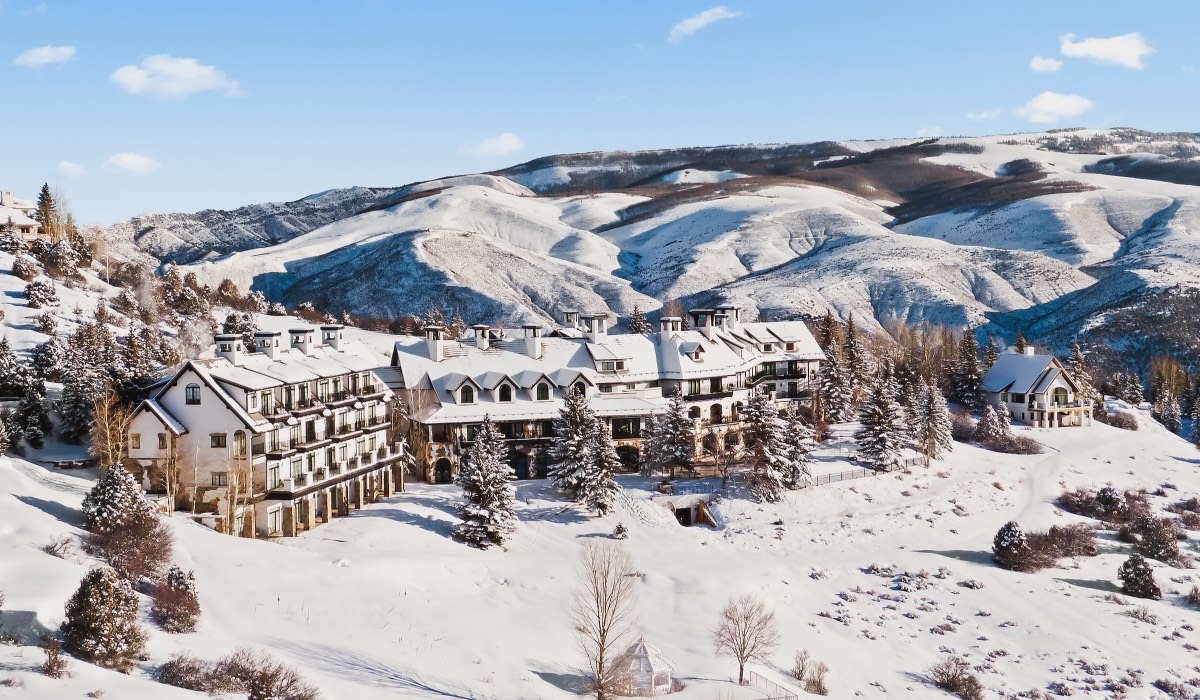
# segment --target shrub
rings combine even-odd
[[[1166,562],[1173,562],[1179,559],[1178,536],[1173,520],[1146,515],[1119,529],[1118,535],[1124,541],[1133,543],[1135,551],[1143,556]]]
[[[164,581],[154,586],[151,616],[162,629],[169,633],[189,633],[195,631],[200,612],[200,607],[195,588],[195,581],[193,572],[186,572],[176,566],[172,566]]]
[[[993,540],[993,560],[1000,567],[1014,571],[1031,572],[1053,565],[1055,556],[1048,550],[1043,539],[1032,544],[1016,522],[1010,521],[999,530]]]
[[[1153,578],[1153,569],[1140,554],[1134,553],[1119,567],[1118,576],[1124,593],[1136,597],[1160,600],[1162,596],[1160,589]]]
[[[994,439],[981,443],[987,448],[993,451],[1008,454],[1031,455],[1041,454],[1043,450],[1042,445],[1033,439],[1021,436],[1009,435]]]
[[[137,621],[138,599],[128,581],[122,580],[111,568],[97,567],[87,573],[66,606],[66,618],[61,629],[65,650],[73,655],[103,667],[127,671],[144,651],[145,636]]]
[[[1096,417],[1111,426],[1130,431],[1138,431],[1138,423],[1136,418],[1133,414],[1126,412],[1115,412],[1107,414],[1105,418]]]
[[[804,680],[804,689],[807,693],[824,696],[829,694],[825,679],[828,671],[828,666],[822,662],[818,662],[808,673]]]
[[[27,256],[23,255],[17,255],[14,260],[12,271],[14,275],[24,281],[29,282],[33,281],[39,275],[39,270],[36,262]]]
[[[171,560],[173,545],[170,529],[153,513],[139,513],[119,528],[87,534],[85,541],[85,550],[92,554],[105,560],[122,578],[132,581],[160,578]]]
[[[159,667],[155,675],[158,682],[180,688],[194,691],[209,692],[214,686],[211,664],[203,660],[185,653],[176,653],[166,662]]]
[[[29,309],[40,309],[52,306],[56,306],[59,302],[56,291],[53,283],[37,281],[33,281],[26,285],[24,295],[28,302]]]
[[[1151,510],[1146,491],[1126,491],[1122,494],[1113,487],[1107,486],[1097,491],[1078,489],[1071,491],[1064,491],[1058,498],[1059,505],[1069,512],[1079,515],[1104,521],[1110,523],[1128,523],[1150,514]]]
[[[1128,610],[1126,614],[1133,619],[1153,625],[1158,623],[1158,618],[1148,607],[1142,606]]]
[[[60,535],[51,539],[49,543],[43,546],[43,551],[52,556],[65,560],[73,556],[75,552],[74,541],[69,535]]]
[[[316,700],[320,697],[317,689],[306,682],[295,669],[275,660],[263,652],[240,648],[217,662],[213,670],[214,688],[217,692],[242,693],[248,695],[248,700],[273,700],[279,698],[290,700]]]
[[[1085,524],[1078,523],[1073,525],[1063,526],[1053,526],[1045,533],[1039,536],[1045,538],[1050,551],[1057,557],[1070,557],[1095,556],[1097,552],[1092,529]]]
[[[40,669],[44,676],[57,679],[65,677],[70,675],[67,669],[67,662],[60,654],[61,649],[59,640],[53,637],[46,635],[42,635],[41,640],[46,659]]]
[[[970,670],[969,663],[964,659],[955,655],[951,655],[942,661],[930,666],[927,672],[930,679],[934,685],[955,695],[964,700],[983,700],[983,690],[981,682]]]
[[[975,436],[975,424],[969,413],[964,410],[957,410],[952,412],[950,416],[951,424],[951,433],[953,440],[961,442],[968,442],[973,440]]]
[[[1200,586],[1193,585],[1186,597],[1186,601],[1193,606],[1200,606]]]

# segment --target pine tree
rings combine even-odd
[[[573,500],[577,500],[582,482],[582,475],[590,460],[591,434],[595,429],[595,416],[584,393],[573,389],[568,390],[558,417],[555,421],[555,436],[549,452],[554,462],[548,475],[552,483],[558,488],[568,493]]]
[[[973,330],[967,329],[964,333],[960,343],[957,361],[952,378],[952,399],[973,411],[982,410],[985,400],[981,385],[982,381],[982,374],[980,370],[978,356],[978,344]]]
[[[0,420],[0,455],[8,451],[10,447],[10,440],[5,421]]]
[[[843,423],[850,419],[851,413],[851,400],[849,382],[837,345],[831,344],[825,347],[826,362],[822,366],[819,378],[821,398],[825,420],[830,423]]]
[[[1126,594],[1136,597],[1159,600],[1162,596],[1161,590],[1155,581],[1152,567],[1140,554],[1134,553],[1119,567],[1118,574],[1122,590]]]
[[[635,304],[628,324],[629,332],[633,334],[644,334],[650,332],[652,329],[644,313],[640,310],[639,306]]]
[[[925,458],[925,466],[929,466],[932,460],[938,459],[946,452],[952,451],[953,443],[949,413],[945,400],[938,388],[932,383],[921,384],[913,410],[910,414],[912,418],[912,434],[919,450]]]
[[[1191,415],[1192,425],[1191,423],[1190,440],[1196,447],[1200,447],[1200,401],[1197,401]]]
[[[783,422],[781,440],[785,450],[786,462],[781,474],[781,481],[785,488],[792,489],[805,488],[813,483],[809,465],[812,446],[815,434],[813,430],[804,419],[798,407],[783,412]]]
[[[48,183],[44,183],[38,194],[36,202],[36,207],[33,213],[33,217],[42,227],[43,232],[50,236],[50,232],[47,229],[57,218],[55,201],[50,189]]]
[[[1024,354],[1028,346],[1028,342],[1023,335],[1018,329],[1014,343],[1014,349],[1017,354]]]
[[[991,442],[1003,440],[1010,437],[1006,422],[991,405],[987,405],[982,413],[980,419],[975,428],[975,439],[979,442],[985,444]]]
[[[0,396],[8,397],[19,396],[23,388],[25,372],[16,354],[12,349],[9,341],[6,337],[0,340]]]
[[[33,259],[26,255],[18,254],[15,258],[13,264],[12,271],[15,276],[27,282],[31,282],[36,279],[40,272],[38,265]]]
[[[1173,393],[1169,390],[1164,390],[1152,409],[1152,416],[1171,432],[1177,434],[1182,430],[1182,422],[1180,406]]]
[[[126,671],[132,668],[134,661],[143,653],[146,637],[137,620],[138,599],[129,582],[120,579],[112,568],[96,567],[87,573],[65,608],[65,620],[61,628],[65,649],[68,653],[103,667]]]
[[[56,288],[53,282],[34,281],[27,284],[22,295],[27,299],[29,309],[41,309],[59,305],[59,300],[57,293]]]
[[[675,479],[677,469],[688,471],[692,469],[695,452],[695,425],[684,406],[683,399],[680,391],[676,389],[672,394],[666,412],[657,420],[657,443],[654,448],[658,457],[661,461],[659,466],[670,467],[670,478]]]
[[[1000,567],[1011,570],[1021,570],[1025,566],[1030,553],[1030,548],[1026,537],[1018,524],[1011,520],[999,530],[994,538],[993,545],[993,560]]]
[[[838,334],[838,325],[831,311],[832,310],[828,310],[818,323],[817,330],[817,338],[820,348],[826,348],[838,345],[840,341]]]
[[[505,440],[490,419],[486,416],[471,448],[470,457],[462,467],[457,482],[462,488],[464,501],[458,512],[462,521],[453,528],[453,537],[480,548],[486,548],[493,544],[500,545],[515,528],[517,520],[514,508],[515,492],[512,482],[516,474],[506,460]]]
[[[642,475],[649,476],[663,467],[666,463],[666,459],[662,455],[660,448],[661,442],[658,417],[649,414],[643,421],[641,432],[642,439],[640,444],[639,463]]]
[[[1125,381],[1120,398],[1125,401],[1135,406],[1140,405],[1144,400],[1144,389],[1141,380],[1137,373],[1131,371],[1125,375]]]
[[[870,370],[867,352],[851,313],[848,317],[843,348],[843,356],[851,399],[852,405],[856,403],[864,392]]]
[[[101,467],[95,484],[82,503],[82,513],[84,517],[84,528],[93,533],[103,533],[117,530],[139,516],[153,513],[153,507],[145,500],[142,489],[136,478],[124,468],[118,465]]]
[[[988,338],[984,350],[984,355],[983,370],[985,373],[992,368],[999,357],[999,349],[995,341],[995,337],[988,333]]]
[[[582,475],[579,491],[579,499],[590,510],[596,511],[598,515],[603,516],[610,512],[620,491],[620,487],[614,477],[614,473],[621,468],[620,460],[611,441],[608,437],[609,430],[604,420],[597,417],[592,433],[587,466]]]
[[[903,410],[895,396],[896,392],[894,384],[890,378],[877,382],[860,412],[861,426],[854,436],[864,457],[878,469],[890,469],[899,466],[901,451],[905,442],[906,425]]]
[[[194,573],[173,565],[168,571],[164,581],[154,586],[151,615],[155,622],[167,633],[194,633],[201,610],[195,584]]]
[[[461,339],[466,332],[467,324],[456,309],[448,325],[446,332],[446,338],[453,340]]]
[[[775,502],[781,499],[785,488],[784,475],[788,468],[788,447],[783,438],[783,425],[778,416],[775,405],[767,394],[755,387],[750,392],[746,406],[742,410],[743,433],[748,452],[747,456],[752,468],[750,483],[752,492],[760,501]]]

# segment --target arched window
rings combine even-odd
[[[200,384],[193,383],[186,386],[185,391],[185,403],[188,405],[199,405],[201,401]]]
[[[580,394],[586,394],[586,385],[581,381],[577,381],[573,386],[573,391]]]
[[[246,434],[243,430],[234,431],[234,456],[240,458],[245,458],[247,455],[246,449],[247,445]]]
[[[541,401],[546,401],[550,399],[550,391],[549,386],[543,382],[537,385],[536,390],[536,400]]]
[[[713,404],[710,408],[710,422],[714,424],[720,423],[722,420],[722,408],[721,404]]]
[[[468,385],[462,387],[460,390],[460,403],[467,404],[474,403],[474,389]]]
[[[695,419],[699,419],[701,416],[701,410],[699,406],[694,406],[689,409],[689,418]]]
[[[499,388],[499,402],[512,402],[512,388],[507,384],[502,384]]]

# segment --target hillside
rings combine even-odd
[[[1200,287],[1200,194],[1191,157],[1200,151],[1198,135],[1111,129],[988,137],[703,148],[549,156],[497,172],[418,183],[401,188],[336,190],[286,204],[257,205],[233,211],[140,217],[106,231],[162,261],[181,262],[213,286],[226,277],[292,306],[310,300],[323,309],[389,317],[419,313],[434,305],[457,308],[469,321],[498,322],[557,318],[564,308],[608,309],[621,316],[680,298],[688,305],[735,301],[768,318],[852,312],[878,327],[894,320],[979,325],[1010,338],[1017,329],[1054,346],[1102,328],[1117,311],[1134,308],[1163,289]]]

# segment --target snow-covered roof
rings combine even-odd
[[[38,222],[30,217],[20,209],[12,207],[0,206],[0,225],[4,225],[11,219],[14,226],[18,227],[39,226]]]
[[[176,435],[183,435],[189,431],[184,426],[160,404],[155,399],[146,399],[139,405],[138,410],[145,410],[155,416],[169,430]]]
[[[657,680],[665,680],[669,683],[669,676],[676,671],[672,663],[656,648],[647,642],[642,636],[617,658],[614,664],[614,669],[617,674],[628,677],[632,680],[634,687],[650,687]],[[667,674],[668,678],[664,679],[659,674]]]
[[[1000,355],[983,379],[983,387],[985,391],[996,393],[1004,392],[1017,393],[1043,393],[1057,378],[1061,377],[1074,388],[1074,383],[1064,371],[1061,365],[1053,355],[1005,353]]]

